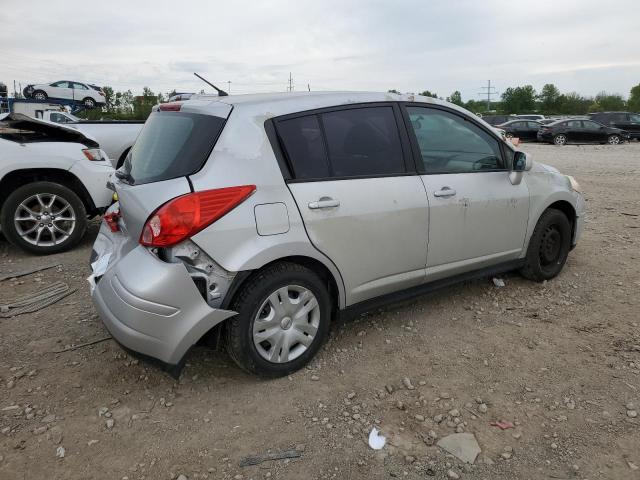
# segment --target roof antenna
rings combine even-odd
[[[219,96],[228,96],[228,93],[223,90],[220,89],[210,82],[198,74],[194,72],[194,75],[209,85],[216,90]]]

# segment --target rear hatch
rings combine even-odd
[[[120,212],[126,231],[133,241],[137,241],[147,220],[154,211],[171,199],[192,191],[188,176],[200,170],[207,160],[223,128],[231,107],[227,105],[216,102],[218,104],[214,110],[217,115],[203,112],[203,108],[183,108],[177,111],[158,111],[151,114],[130,152],[127,156],[122,167],[117,171],[114,183],[119,199]]]

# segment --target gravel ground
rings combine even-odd
[[[0,272],[16,271],[52,261],[62,266],[15,280],[0,281],[0,304],[61,279],[78,290],[58,303],[35,313],[0,320],[0,479],[341,479],[345,478],[580,479],[640,479],[640,405],[640,254],[638,237],[640,225],[640,143],[612,147],[523,145],[538,160],[555,166],[579,179],[588,200],[588,217],[582,241],[571,254],[564,272],[550,283],[534,284],[514,274],[503,276],[506,286],[499,289],[488,279],[465,283],[413,301],[371,312],[353,321],[333,326],[329,341],[309,368],[279,380],[263,381],[240,372],[224,354],[195,348],[179,381],[130,357],[111,341],[57,354],[67,346],[102,338],[107,334],[91,305],[86,281],[87,261],[98,224],[94,223],[82,245],[74,251],[48,258],[31,257],[0,241]],[[473,433],[482,451],[473,465],[465,464],[432,443],[457,431]],[[293,448],[302,452],[299,458],[266,462],[257,466],[239,467],[240,460],[247,455],[279,452]],[[375,424],[388,439],[383,450],[372,451],[365,440]],[[515,427],[504,430],[489,424],[504,419]]]

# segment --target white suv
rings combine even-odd
[[[73,81],[62,80],[46,84],[42,84],[30,85],[25,88],[25,93],[37,100],[57,99],[70,100],[83,105],[88,108],[92,108],[106,104],[105,95],[101,88],[91,84]]]
[[[125,347],[161,361],[176,374],[189,348],[208,334],[223,339],[230,356],[244,369],[263,376],[282,376],[302,367],[318,350],[336,316],[419,294],[462,279],[517,269],[526,277],[538,281],[554,278],[561,270],[583,227],[585,203],[575,180],[514,150],[487,124],[468,111],[436,99],[409,95],[324,92],[194,98],[186,102],[163,104],[149,119],[114,182],[120,200],[110,208],[91,255],[97,284],[92,298],[109,332]]]
[[[7,240],[25,250],[37,254],[47,254],[60,252],[75,246],[82,238],[87,228],[87,218],[101,214],[111,203],[113,193],[105,185],[114,171],[110,161],[94,139],[72,128],[39,120],[20,114],[13,113],[0,115],[0,223],[2,231]]]

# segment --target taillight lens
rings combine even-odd
[[[244,185],[196,192],[177,197],[164,204],[150,216],[143,228],[140,238],[140,244],[151,247],[166,247],[174,245],[194,235],[223,216],[241,203],[255,191],[256,185]]]

